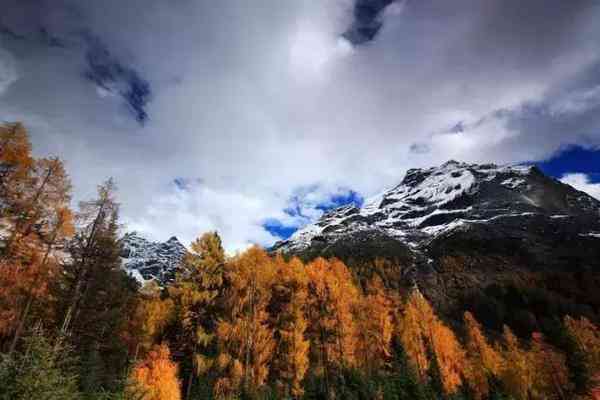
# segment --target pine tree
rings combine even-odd
[[[57,352],[44,336],[41,330],[37,329],[29,336],[24,339],[25,346],[25,352],[18,352],[0,359],[0,400],[30,400],[34,399],[57,400],[79,400],[81,396],[77,389],[77,382],[73,366],[74,362],[69,347],[60,347]]]
[[[81,227],[68,247],[72,262],[64,265],[64,272],[56,294],[61,301],[57,304],[59,311],[64,316],[58,343],[62,340],[68,340],[82,356],[82,387],[88,393],[111,387],[116,381],[126,366],[127,346],[120,334],[125,326],[136,297],[137,284],[121,270],[120,247],[117,235],[118,223],[118,206],[114,199],[114,183],[110,180],[100,187],[98,199],[82,203],[78,216]]]
[[[177,374],[177,365],[171,361],[169,348],[164,344],[156,347],[148,353],[147,357],[136,365],[133,369],[130,376],[130,383],[128,391],[131,395],[140,400],[181,400],[180,384]]]

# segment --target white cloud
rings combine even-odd
[[[439,164],[451,158],[475,161],[507,162],[540,159],[551,155],[564,144],[600,144],[600,124],[589,110],[561,113],[560,119],[576,115],[588,125],[516,126],[496,110],[517,110],[524,104],[575,93],[600,84],[600,78],[587,74],[600,57],[599,6],[591,7],[573,16],[560,7],[542,7],[533,14],[550,13],[531,38],[529,22],[506,14],[512,7],[501,7],[503,2],[403,2],[383,13],[384,26],[375,41],[354,48],[339,36],[352,22],[352,0],[264,0],[182,1],[140,0],[89,2],[70,0],[40,0],[25,8],[20,0],[6,0],[0,22],[27,39],[3,41],[2,46],[16,58],[20,80],[0,78],[0,82],[11,82],[9,90],[0,91],[0,120],[22,120],[29,126],[36,154],[58,154],[66,160],[79,199],[93,194],[96,184],[112,174],[119,184],[124,218],[130,228],[143,230],[160,240],[176,234],[185,242],[207,229],[219,229],[229,249],[245,247],[250,242],[266,244],[276,239],[260,226],[265,219],[276,218],[293,227],[319,215],[315,205],[347,187],[367,196],[398,183],[407,168]],[[101,91],[84,79],[86,46],[76,34],[87,29],[102,39],[115,58],[132,67],[150,82],[153,92],[147,125],[140,127],[124,109],[121,99]],[[282,212],[302,188],[319,188],[302,199],[304,219]],[[66,48],[47,47],[37,36],[42,25],[69,44]],[[202,182],[185,192],[169,184],[178,176]],[[461,133],[443,134],[461,121],[470,128]],[[582,76],[582,87],[564,88]]]
[[[18,79],[18,75],[16,63],[13,56],[7,51],[0,48],[0,96],[8,89],[8,87]]]
[[[581,173],[568,173],[563,176],[560,180],[564,183],[568,184],[572,186],[576,189],[582,191],[599,200],[600,200],[600,183],[593,183],[587,174]]]

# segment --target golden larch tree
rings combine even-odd
[[[593,372],[597,372],[600,371],[600,328],[583,316],[578,319],[575,319],[567,315],[564,319],[564,324],[568,331],[575,339],[579,348],[588,355]]]
[[[499,353],[489,343],[482,331],[481,326],[471,313],[466,311],[463,318],[466,330],[466,347],[468,364],[465,373],[469,386],[473,392],[474,396],[477,400],[484,398],[489,394],[489,377],[499,377],[503,364],[503,361]]]
[[[139,362],[133,369],[130,376],[130,384],[128,390],[132,397],[142,400],[181,400],[180,385],[177,374],[178,369],[176,364],[170,358],[170,352],[168,346],[164,345],[157,346],[148,353],[145,359]]]
[[[231,396],[241,389],[247,391],[257,391],[265,384],[269,373],[269,365],[275,346],[273,331],[269,325],[270,316],[267,311],[267,307],[270,302],[272,282],[275,276],[275,269],[273,260],[265,251],[257,247],[253,247],[226,263],[226,279],[229,284],[225,297],[224,317],[217,325],[218,352],[217,365],[220,376],[215,385],[215,393],[221,397]]]
[[[275,352],[271,364],[271,377],[281,396],[300,398],[304,392],[302,382],[309,366],[309,350],[310,344],[305,335],[308,325],[305,314],[308,292],[308,278],[305,267],[299,259],[294,258],[287,262],[279,255],[274,259],[276,270],[276,276],[273,282],[271,302],[269,306],[269,313],[271,317],[270,324],[273,328],[276,342]]]
[[[390,348],[393,333],[392,302],[386,295],[382,280],[376,275],[367,285],[366,295],[361,298],[357,313],[358,319],[358,359],[362,361],[369,374],[371,374],[385,367],[391,358],[391,352]]]
[[[535,331],[532,335],[532,341],[530,353],[530,357],[533,371],[535,371],[532,392],[534,398],[566,400],[566,394],[569,383],[569,373],[567,369],[565,355],[549,344],[545,340],[543,334]]]
[[[532,365],[530,354],[521,347],[518,339],[508,326],[504,325],[502,338],[503,345],[500,351],[505,362],[505,367],[501,370],[500,378],[508,392],[514,397],[519,400],[529,399],[534,381],[534,372]]]

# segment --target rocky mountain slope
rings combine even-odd
[[[450,161],[438,167],[409,170],[400,184],[367,201],[362,207],[348,206],[335,209],[322,216],[318,221],[299,230],[287,240],[276,244],[272,250],[305,258],[320,256],[336,256],[351,264],[369,262],[378,257],[390,260],[399,268],[396,278],[408,284],[413,281],[422,282],[433,298],[453,297],[458,291],[486,285],[502,277],[514,278],[541,271],[600,271],[600,202],[588,195],[545,175],[535,166],[500,166],[492,164],[479,165]]]
[[[150,241],[141,236],[137,232],[128,233],[121,239],[122,247],[121,255],[123,263],[123,267],[127,273],[138,280],[142,285],[145,281],[152,280],[156,280],[159,284],[163,285],[173,281],[178,267],[186,252],[185,247],[180,243],[176,237],[171,237],[167,242],[156,242]]]

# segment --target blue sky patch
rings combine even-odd
[[[591,182],[600,182],[600,149],[593,150],[583,148],[579,146],[570,146],[555,156],[548,160],[535,163],[542,171],[548,175],[559,178],[568,173],[582,173],[587,174]]]
[[[310,204],[306,199],[307,195],[318,190],[318,186],[314,185],[300,189],[297,194],[290,198],[288,207],[282,211],[291,217],[300,217],[308,222],[310,219],[303,210],[309,209],[318,210],[322,213],[326,213],[330,210],[343,206],[351,204],[359,207],[363,205],[364,200],[362,196],[354,190],[346,189],[341,190],[338,194],[332,196],[325,201],[314,204]],[[278,219],[273,218],[265,221],[263,224],[264,229],[273,235],[283,239],[289,238],[298,228],[297,226],[289,226],[284,224]]]
[[[266,230],[274,236],[284,239],[288,238],[299,228],[295,227],[284,226],[279,220],[275,219],[268,219],[263,225],[264,229]]]

